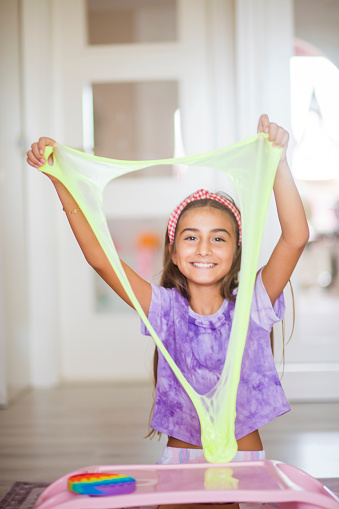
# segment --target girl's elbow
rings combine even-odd
[[[301,255],[309,239],[310,234],[309,229],[306,222],[305,228],[296,230],[292,233],[291,231],[289,235],[282,234],[282,238],[286,246],[291,250],[296,251]]]
[[[303,231],[299,232],[298,236],[294,239],[294,243],[293,243],[295,248],[302,253],[309,240],[310,233],[309,230],[308,225]]]
[[[105,262],[105,261],[102,256],[95,255],[91,254],[87,254],[83,253],[86,261],[98,274],[104,270]]]
[[[308,226],[307,227],[303,232],[300,232],[300,234],[296,240],[295,239],[294,247],[301,257],[301,253],[302,254],[308,242],[310,234]]]
[[[305,247],[309,240],[310,236],[310,232],[309,228],[308,223],[306,223],[304,229],[303,234],[301,236],[301,244],[303,248]]]

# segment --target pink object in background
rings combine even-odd
[[[51,484],[41,495],[35,505],[35,509],[106,509],[167,504],[191,504],[239,502],[269,504],[261,507],[274,507],[282,509],[339,509],[339,499],[327,488],[311,476],[295,467],[278,461],[267,460],[248,462],[233,462],[226,464],[137,465],[91,466],[68,474]],[[71,475],[82,474],[88,472],[113,472],[130,476],[136,479],[136,490],[131,494],[101,497],[92,497],[73,493],[68,490],[68,480]]]
[[[156,258],[157,252],[161,244],[161,242],[157,233],[152,231],[146,231],[139,234],[137,240],[136,263],[136,272],[142,277],[148,281],[152,279],[154,274],[156,263]]]

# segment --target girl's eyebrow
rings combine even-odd
[[[209,231],[212,233],[223,232],[230,236],[231,236],[230,232],[227,230],[223,228],[216,228]],[[200,231],[199,229],[195,228],[185,228],[180,232],[180,236],[181,235],[186,232],[194,232],[196,233]]]

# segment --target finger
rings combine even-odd
[[[287,132],[283,127],[279,127],[277,136],[276,140],[276,144],[280,147],[283,147],[285,143],[286,138],[286,134]]]
[[[32,143],[31,147],[31,151],[33,155],[37,158],[39,158],[39,152],[38,145],[35,141],[35,143]]]
[[[267,114],[262,114],[259,119],[257,131],[258,133],[261,132],[266,132],[266,134],[269,130],[269,124],[270,126],[269,118]]]
[[[33,155],[35,160],[34,162],[39,164],[39,166],[43,165],[46,161],[44,157],[41,154],[41,150],[40,152],[38,143],[33,143],[31,146],[32,151],[31,149],[32,155]],[[44,153],[43,151],[42,154]]]
[[[286,149],[287,149],[289,141],[289,134],[285,129],[283,135],[283,136],[279,145],[281,148]]]
[[[278,126],[277,134],[275,140],[273,144],[278,147],[283,148],[287,146],[288,144],[289,139],[289,135],[287,131],[283,128]]]
[[[27,163],[33,167],[35,168],[39,168],[42,164],[34,155],[32,150],[31,150],[27,152]]]
[[[32,150],[28,151],[27,154],[27,162],[30,164],[35,166],[36,167],[42,166],[43,165],[45,161],[44,158],[42,158],[34,145],[32,145]]]
[[[39,140],[38,144],[38,148],[40,155],[43,155],[45,150],[45,147],[48,146],[53,146],[55,142],[56,141],[52,139],[47,137],[41,137]]]
[[[278,127],[274,143],[275,146],[282,147],[283,137],[284,139],[285,130],[281,127],[278,126]]]
[[[274,123],[270,123],[269,128],[269,141],[272,141],[274,145],[278,132],[278,125]]]

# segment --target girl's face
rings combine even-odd
[[[233,220],[228,213],[216,208],[215,207],[204,207],[194,208],[184,212],[176,228],[176,237],[175,248],[170,247],[173,262],[187,279],[189,285],[217,286],[219,288],[222,281],[225,276],[230,270],[236,249],[236,234]]]

